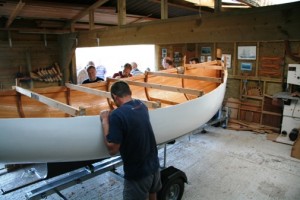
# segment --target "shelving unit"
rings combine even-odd
[[[282,114],[283,104],[281,103],[274,104],[272,95],[282,90],[284,72],[285,67],[284,62],[284,49],[281,47],[282,43],[276,42],[272,45],[268,42],[245,42],[241,43],[237,42],[234,45],[233,67],[232,72],[229,76],[229,79],[239,81],[239,105],[232,109],[237,109],[238,114],[234,119],[255,123],[266,126],[277,128],[279,132],[282,118]],[[240,51],[240,47],[246,47],[245,50],[250,47],[257,50],[254,58],[244,59],[239,58]],[[243,65],[250,66],[248,70],[243,70]],[[273,51],[276,46],[283,51]]]
[[[228,77],[227,88],[225,96],[225,105],[230,97],[234,98],[238,101],[231,102],[231,113],[234,113],[234,119],[257,123],[257,124],[277,128],[279,133],[281,123],[283,106],[281,102],[277,103],[271,97],[277,93],[285,90],[284,85],[286,73],[286,66],[290,63],[294,63],[286,54],[286,50],[285,41],[255,41],[241,42],[238,41],[234,42],[211,42],[180,44],[169,44],[159,45],[158,51],[162,52],[162,48],[166,50],[168,56],[174,58],[175,55],[185,55],[187,62],[192,57],[197,57],[201,60],[207,61],[210,57],[214,61],[217,48],[222,49],[222,53],[230,56],[230,63],[228,63]],[[255,56],[247,58],[241,56],[240,47],[246,51],[248,49],[252,50],[255,49]],[[291,41],[290,46],[293,52],[300,48],[300,41]],[[161,65],[162,54],[160,54],[157,65]],[[242,64],[250,69],[248,70],[242,70]],[[243,84],[246,79],[248,86],[244,89]]]

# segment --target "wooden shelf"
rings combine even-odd
[[[263,114],[267,114],[277,116],[282,116],[282,114],[273,112],[266,111],[262,111]]]
[[[261,113],[263,111],[259,110],[256,110],[247,108],[243,108],[241,107],[238,109],[251,112]]]
[[[231,79],[229,78],[234,79],[239,79],[243,80],[248,79],[246,80],[262,81],[270,82],[281,83],[282,81],[282,79],[276,78],[261,77],[249,76],[233,75],[229,75],[228,78]]]

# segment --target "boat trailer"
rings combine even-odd
[[[67,199],[60,191],[99,175],[107,172],[111,172],[122,178],[124,177],[119,173],[115,169],[123,164],[122,160],[120,156],[112,157],[80,167],[72,171],[64,172],[68,170],[65,170],[58,172],[55,169],[64,164],[60,163],[47,163],[27,165],[14,171],[0,174],[0,183],[2,183],[1,178],[8,179],[5,175],[13,177],[10,183],[0,184],[0,188],[3,195],[13,192],[35,183],[42,182],[44,184],[24,193],[27,200],[32,200],[45,198],[54,193],[55,193],[63,199]],[[163,187],[157,194],[158,199],[171,199],[178,200],[182,197],[184,190],[184,183],[187,183],[187,178],[185,173],[178,169],[172,166],[166,168],[166,152],[168,143],[159,146],[159,149],[163,148],[164,154],[163,166],[161,166],[161,179]],[[19,185],[15,185],[16,181]],[[71,169],[67,167],[66,169]]]

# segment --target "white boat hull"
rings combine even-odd
[[[110,157],[104,144],[101,124],[98,116],[78,116],[80,117],[62,118],[24,118],[0,119],[0,163],[33,163],[56,162],[78,161],[100,159]],[[199,127],[209,121],[221,107],[226,88],[227,73],[224,78],[224,82],[211,92],[200,97],[180,104],[150,111],[150,118],[158,145],[173,140]]]

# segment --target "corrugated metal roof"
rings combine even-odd
[[[22,28],[16,25],[31,21],[31,25],[23,28],[39,29],[47,29],[66,30],[70,26],[65,26],[71,23],[75,29],[88,29],[90,28],[89,24],[90,20],[88,12],[86,9],[94,5],[99,5],[100,0],[62,0],[58,1],[54,0],[32,0],[28,1],[10,0],[0,0],[0,29],[5,30],[13,30]],[[161,0],[126,0],[126,19],[127,23],[136,23],[161,19]],[[93,20],[95,28],[103,28],[107,26],[118,26],[118,20],[117,10],[118,6],[118,0],[109,0],[94,10],[94,20]],[[168,18],[171,18],[196,15],[201,11],[201,15],[214,12],[214,10],[210,8],[201,6],[201,7],[189,2],[181,0],[168,0]],[[226,3],[227,7],[230,4]],[[226,9],[226,12],[231,10]]]

